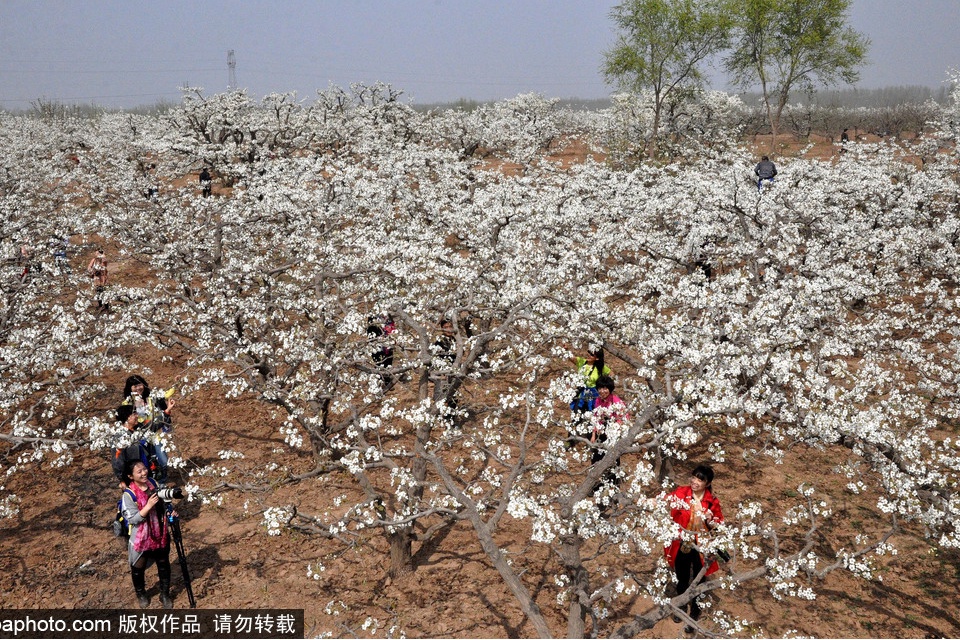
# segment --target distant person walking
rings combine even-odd
[[[207,167],[204,167],[199,175],[199,181],[201,185],[203,197],[209,197],[212,193],[212,177]]]
[[[34,262],[34,257],[33,250],[29,244],[23,244],[20,248],[18,256],[18,264],[22,265],[22,270],[20,276],[21,281],[26,281],[31,272],[40,272],[40,265]]]
[[[105,308],[109,309],[109,304],[104,301],[105,288],[108,281],[108,263],[103,249],[99,247],[96,253],[89,262],[86,271],[88,276],[92,279],[94,294],[98,308]]]
[[[758,192],[762,190],[764,180],[771,184],[774,182],[774,178],[778,172],[775,164],[770,160],[768,156],[764,155],[761,160],[757,165],[755,169],[755,173],[757,177],[757,182]]]
[[[70,267],[68,258],[69,238],[66,236],[61,237],[57,236],[52,236],[49,242],[50,249],[53,255],[57,271],[62,275],[67,275],[70,271]]]
[[[373,362],[379,369],[391,369],[394,363],[394,353],[392,344],[388,341],[390,335],[396,331],[396,325],[391,315],[387,314],[382,316],[376,316],[372,315],[368,317],[367,335],[374,344],[378,345],[379,349],[371,354]],[[393,374],[381,373],[380,377],[385,390],[393,386],[394,380]]]

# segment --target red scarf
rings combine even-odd
[[[138,526],[136,536],[133,542],[134,550],[140,552],[166,548],[169,544],[168,530],[165,526],[162,511],[156,508],[151,509],[142,523]],[[142,510],[149,500],[149,495],[135,483],[131,483],[130,488],[134,493],[138,509]]]

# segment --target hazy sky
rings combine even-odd
[[[600,72],[602,54],[614,41],[610,10],[619,0],[247,0],[170,0],[148,2],[135,0],[0,0],[0,109],[28,108],[34,99],[121,107],[180,101],[179,85],[202,86],[208,94],[224,91],[229,84],[228,49],[235,52],[237,84],[257,100],[267,93],[296,90],[300,99],[313,100],[317,89],[378,81],[390,83],[415,102],[500,99],[534,91],[550,97],[599,98],[611,93]],[[960,0],[852,0],[851,25],[872,40],[868,64],[862,70],[860,88],[905,85],[940,86],[950,68],[960,68]],[[725,88],[720,74],[715,88]]]

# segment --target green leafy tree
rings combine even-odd
[[[726,61],[726,67],[737,84],[744,87],[760,85],[774,144],[780,129],[781,117],[792,90],[813,91],[814,79],[825,86],[841,81],[852,84],[859,78],[858,67],[864,62],[870,41],[847,25],[847,16],[851,0],[744,0],[736,4],[734,42],[732,52]]]
[[[702,85],[703,77],[700,67],[703,62],[726,46],[732,22],[726,0],[627,0],[613,8],[611,14],[618,31],[618,40],[612,49],[606,52],[603,70],[608,82],[614,83],[624,90],[638,92],[649,89],[653,94],[653,121],[646,147],[651,156],[655,154],[655,144],[650,144],[658,139],[664,107],[669,100],[681,97],[683,93]]]

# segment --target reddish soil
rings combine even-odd
[[[467,523],[455,525],[428,548],[416,549],[416,570],[393,580],[386,578],[386,545],[376,536],[360,539],[353,547],[301,533],[267,536],[260,512],[267,506],[296,504],[306,513],[321,513],[337,494],[357,492],[349,478],[336,475],[323,482],[314,480],[264,493],[227,493],[221,506],[181,502],[183,538],[199,608],[304,608],[308,638],[325,632],[337,637],[372,637],[359,627],[369,616],[380,620],[379,637],[393,624],[408,637],[533,637],[536,633],[481,550]],[[0,608],[135,608],[124,546],[108,530],[118,493],[105,452],[79,451],[73,466],[57,470],[39,466],[35,474],[19,473],[9,479],[6,488],[22,497],[20,515],[0,522]],[[960,637],[960,554],[934,549],[916,526],[907,526],[892,539],[900,554],[879,560],[882,582],[865,582],[838,571],[814,585],[819,597],[813,602],[774,599],[761,581],[718,596],[717,605],[739,618],[753,621],[755,632],[770,637],[793,633],[818,637]],[[854,534],[879,535],[886,522],[875,508],[875,496],[852,496],[843,489],[847,480],[831,471],[848,456],[842,447],[819,451],[797,446],[789,451],[782,464],[742,455],[744,443],[728,442],[726,463],[717,465],[716,491],[729,514],[742,499],[759,499],[769,505],[795,497],[799,482],[813,478],[837,515],[824,528],[817,552],[850,548]],[[308,454],[288,452],[275,423],[257,402],[247,399],[228,401],[214,395],[181,397],[175,408],[175,442],[192,467],[210,464],[224,448],[247,454],[236,466],[253,472],[275,462],[303,472],[312,466]],[[529,530],[509,518],[500,537],[558,637],[566,632],[565,611],[555,603],[557,592],[551,577],[558,563],[543,546],[529,543]],[[619,601],[613,617],[622,622],[650,606],[646,599]],[[166,385],[178,372],[175,365],[158,361],[148,379],[156,385]],[[678,637],[681,626],[667,619],[645,633],[645,637]],[[104,413],[117,403],[126,371],[106,381],[117,393],[101,400]],[[174,551],[173,589],[177,607],[188,605]],[[651,571],[657,557],[637,556],[628,563],[638,572]],[[320,562],[326,567],[319,580],[308,577],[308,566]],[[159,607],[154,570],[147,573],[154,607]],[[132,264],[114,263],[114,278],[121,279]],[[705,457],[707,441],[691,452],[692,458]]]

